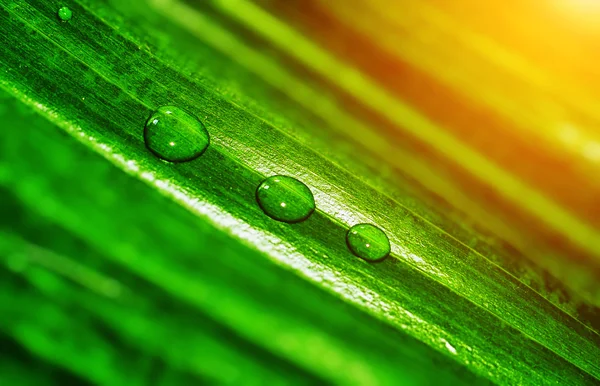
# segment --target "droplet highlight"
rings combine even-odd
[[[346,236],[347,245],[353,254],[369,262],[379,262],[384,260],[390,253],[391,248],[389,240],[386,234],[379,228],[370,224],[357,224],[349,229]]]
[[[67,7],[61,7],[58,11],[58,13],[57,13],[60,20],[65,21],[65,22],[71,20],[72,16],[72,11]]]
[[[210,141],[208,132],[203,123],[193,115],[175,106],[164,106],[157,109],[146,122],[144,132],[144,140],[147,147],[153,154],[162,159],[171,162],[185,162],[193,160],[201,156],[208,146]]]
[[[277,175],[266,178],[258,187],[256,193],[256,197],[259,205],[264,212],[270,217],[276,220],[289,223],[295,223],[306,220],[315,210],[315,203],[313,194],[305,184],[294,178],[287,176]]]

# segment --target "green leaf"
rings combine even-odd
[[[61,369],[44,377],[46,383],[64,384],[69,379],[96,384],[321,384],[591,384],[600,377],[600,338],[597,327],[575,310],[586,302],[557,283],[554,291],[534,287],[557,281],[507,246],[486,242],[486,233],[463,226],[447,215],[447,205],[409,178],[392,173],[393,168],[364,149],[375,145],[369,137],[343,136],[332,124],[358,128],[355,118],[339,109],[325,92],[316,99],[311,87],[327,91],[326,85],[304,85],[291,75],[281,58],[243,44],[244,34],[237,20],[219,10],[225,2],[206,2],[193,7],[176,1],[168,13],[160,2],[72,1],[72,19],[64,23],[56,16],[60,5],[42,0],[0,1],[0,211],[0,315],[0,338],[16,348],[1,352],[0,378],[37,384],[41,375],[24,368]],[[172,163],[159,159],[144,144],[144,125],[160,106],[175,106],[198,118],[210,133],[210,147],[190,162]],[[266,215],[256,201],[256,188],[270,175],[289,175],[304,183],[313,192],[317,210],[305,221],[292,224],[278,222]],[[391,241],[391,256],[373,265],[353,255],[345,241],[349,226],[369,222],[383,229]],[[275,82],[285,83],[294,96],[282,103]],[[310,102],[323,111],[321,118],[301,104]],[[173,10],[189,8],[194,12],[172,19]],[[551,298],[562,291],[569,293],[568,302]],[[265,19],[259,28],[271,28]]]

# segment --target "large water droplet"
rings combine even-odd
[[[67,7],[61,7],[58,11],[58,13],[57,13],[60,20],[65,21],[69,21],[72,17],[72,11]]]
[[[147,148],[158,157],[171,162],[181,162],[190,161],[198,157],[205,151],[209,144],[209,134],[202,122],[198,120],[195,116],[175,106],[163,106],[156,110],[151,116],[146,123],[144,133],[144,138]]]
[[[372,262],[378,262],[383,260],[390,254],[390,243],[388,237],[382,230],[371,224],[358,224],[350,228],[347,233],[346,239],[349,249],[357,256],[365,260]]]
[[[299,222],[307,219],[315,211],[315,203],[313,194],[307,186],[293,177],[277,175],[269,177],[262,182],[257,189],[256,194],[257,200],[261,208],[267,215],[276,220],[291,223]]]

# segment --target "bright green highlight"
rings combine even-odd
[[[58,17],[63,21],[69,21],[72,17],[72,11],[67,7],[61,7],[58,11]]]
[[[193,115],[175,106],[163,106],[154,112],[146,123],[144,133],[144,138],[147,148],[158,157],[170,162],[183,162],[190,161],[199,157],[205,151],[209,144],[209,135],[204,125]]]
[[[383,260],[390,254],[390,243],[386,234],[380,229],[370,224],[359,224],[350,228],[346,237],[347,244],[351,251],[357,256],[365,260],[372,262],[378,262]]]
[[[262,209],[267,215],[276,220],[291,223],[303,221],[307,219],[315,210],[315,203],[313,194],[307,186],[301,182],[291,177],[285,176],[277,175],[265,179],[259,186],[256,192],[257,201]]]

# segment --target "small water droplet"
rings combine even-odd
[[[71,20],[72,16],[72,11],[67,7],[61,7],[58,11],[58,16],[60,19],[61,20],[66,22],[67,21]]]
[[[352,253],[365,260],[372,262],[378,262],[383,260],[390,254],[390,243],[388,237],[382,230],[375,226],[370,224],[357,224],[350,228],[347,233],[346,238],[347,244]]]
[[[307,219],[315,211],[315,203],[313,194],[307,186],[293,177],[277,175],[269,177],[262,182],[257,189],[256,194],[257,201],[264,212],[270,217],[276,220],[291,223],[299,222]]]
[[[209,144],[209,134],[202,122],[191,114],[177,107],[171,106],[163,106],[156,110],[146,122],[144,133],[144,138],[147,148],[156,156],[167,161],[174,162],[183,162],[190,161],[197,158],[205,151]]]

